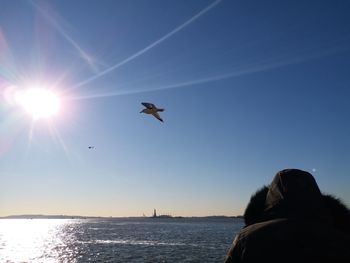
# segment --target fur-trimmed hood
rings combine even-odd
[[[276,174],[271,184],[263,187],[253,194],[247,206],[244,214],[244,218],[246,226],[272,219],[283,218],[305,218],[315,220],[327,221],[343,232],[350,234],[350,211],[343,202],[331,195],[323,194],[320,191],[315,180],[311,174],[297,169],[283,170]]]

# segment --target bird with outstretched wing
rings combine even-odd
[[[158,108],[152,103],[144,102],[140,103],[145,107],[140,113],[150,114],[152,115],[160,121],[163,122],[163,120],[160,116],[158,112],[162,112],[165,110],[162,108]]]

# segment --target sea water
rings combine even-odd
[[[235,218],[126,218],[121,219],[0,219],[0,262],[33,262],[54,263],[116,262],[222,262],[233,240],[234,236],[243,226],[243,220]]]

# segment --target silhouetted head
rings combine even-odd
[[[313,176],[308,172],[297,169],[286,169],[277,173],[272,181],[267,194],[265,205],[266,205],[265,212],[272,217],[283,217],[294,218],[298,217],[309,218],[319,218],[324,217],[326,213],[324,207],[321,193]]]
[[[331,195],[321,193],[313,176],[307,172],[295,169],[289,169],[278,172],[270,185],[261,187],[252,195],[244,213],[244,220],[246,226],[276,218],[308,218],[314,220],[321,220],[329,223],[342,232],[346,233],[350,233],[350,210],[341,200]]]

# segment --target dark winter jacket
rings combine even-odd
[[[295,169],[288,169],[277,173],[269,187],[264,187],[252,196],[244,215],[246,225],[236,237],[226,259],[225,263],[257,262],[350,262],[350,211],[337,199],[328,195],[322,195],[312,175],[306,172]]]

